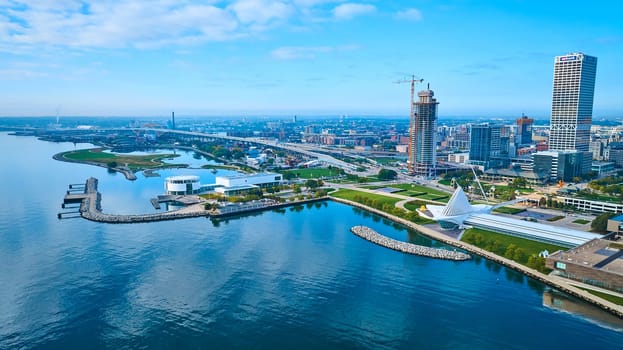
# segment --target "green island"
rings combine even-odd
[[[538,256],[540,252],[546,250],[550,253],[560,250],[568,250],[564,247],[555,245],[521,238],[502,234],[486,230],[474,228],[469,228],[463,234],[460,240],[509,259],[526,266],[547,274],[551,271],[545,267],[545,258]]]
[[[59,155],[65,159],[71,161],[93,164],[110,168],[115,168],[124,166],[133,171],[138,171],[148,169],[179,167],[186,167],[186,164],[172,164],[166,163],[162,160],[178,157],[180,155],[173,154],[135,155],[126,155],[115,153],[104,152],[103,148],[95,148],[93,149],[87,149],[65,152]]]

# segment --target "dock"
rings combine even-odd
[[[102,212],[101,203],[101,195],[98,191],[98,179],[91,177],[86,180],[84,187],[83,193],[71,193],[68,191],[64,198],[63,207],[70,203],[80,203],[78,210],[70,212],[59,213],[57,217],[62,218],[67,214],[77,214],[86,219],[93,221],[107,223],[142,223],[177,219],[208,216],[208,212],[205,209],[203,203],[198,203],[178,210],[158,213],[130,215],[108,214]]]
[[[443,249],[427,247],[406,242],[396,240],[382,235],[370,228],[365,226],[355,226],[351,228],[351,232],[356,235],[373,243],[387,248],[405,253],[439,259],[458,261],[462,261],[471,259],[470,255],[465,253]]]

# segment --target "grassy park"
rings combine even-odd
[[[412,211],[406,211],[394,205],[401,199],[382,195],[371,193],[348,189],[342,189],[330,194],[330,196],[348,200],[362,204],[382,211],[387,213],[410,221],[419,224],[425,224],[432,223],[432,221],[419,216],[418,212]]]
[[[126,166],[132,170],[138,170],[168,167],[174,167],[185,166],[185,164],[168,164],[163,162],[164,159],[169,159],[179,156],[175,154],[132,155],[125,155],[121,154],[104,152],[100,147],[95,149],[86,149],[67,152],[63,153],[62,157],[68,160],[89,163],[95,163],[102,166],[113,167],[122,166]]]
[[[401,200],[398,198],[390,197],[377,194],[369,193],[355,190],[347,189],[341,189],[331,194],[331,196],[348,200],[358,202],[362,202],[356,199],[364,197],[371,201],[375,201],[381,205],[386,204],[394,207],[396,203]]]
[[[301,168],[299,169],[286,170],[280,171],[286,179],[286,174],[292,174],[292,178],[309,179],[317,179],[327,177],[331,177],[336,176],[340,174],[340,169],[336,168]]]
[[[542,272],[548,272],[544,265],[544,258],[539,258],[538,255],[542,250],[547,250],[551,253],[560,250],[567,250],[567,248],[555,245],[521,238],[476,228],[472,228],[465,231],[461,240],[479,247],[486,250],[515,261],[519,263]]]
[[[442,202],[447,203],[451,195],[451,194],[438,190],[427,187],[420,185],[403,183],[405,184],[394,184],[387,186],[371,186],[366,188],[375,189],[387,187],[393,188],[401,190],[398,192],[394,192],[399,194],[418,198],[428,200]]]

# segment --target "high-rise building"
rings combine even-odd
[[[554,66],[552,105],[550,128],[549,151],[574,151],[582,154],[572,159],[582,164],[578,176],[587,175],[591,170],[592,154],[589,149],[596,70],[597,58],[581,53],[573,53],[562,56],[556,56]],[[567,171],[563,169],[563,173],[574,173],[574,171]]]
[[[555,56],[550,130],[549,149],[554,151],[573,150],[584,152],[589,151],[590,131],[592,116],[593,103],[597,58],[581,53],[574,53],[561,56]]]
[[[470,139],[469,160],[471,164],[479,165],[486,169],[493,167],[498,167],[504,164],[503,159],[508,158],[509,138],[509,131],[506,126],[498,125],[492,125],[486,123],[471,125]]]
[[[432,90],[428,89],[419,92],[418,95],[419,100],[413,104],[415,104],[414,108],[415,112],[411,117],[410,129],[409,156],[409,171],[411,174],[431,177],[435,175],[436,150],[435,132],[436,134],[437,107],[438,103]]]
[[[516,143],[519,145],[527,145],[532,143],[532,127],[535,120],[526,116],[522,115],[522,117],[516,119],[517,130],[516,135]]]

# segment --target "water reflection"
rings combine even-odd
[[[572,297],[554,290],[548,288],[542,294],[544,306],[560,311],[579,316],[589,321],[614,330],[623,331],[623,320],[609,313],[604,313],[601,309]]]

